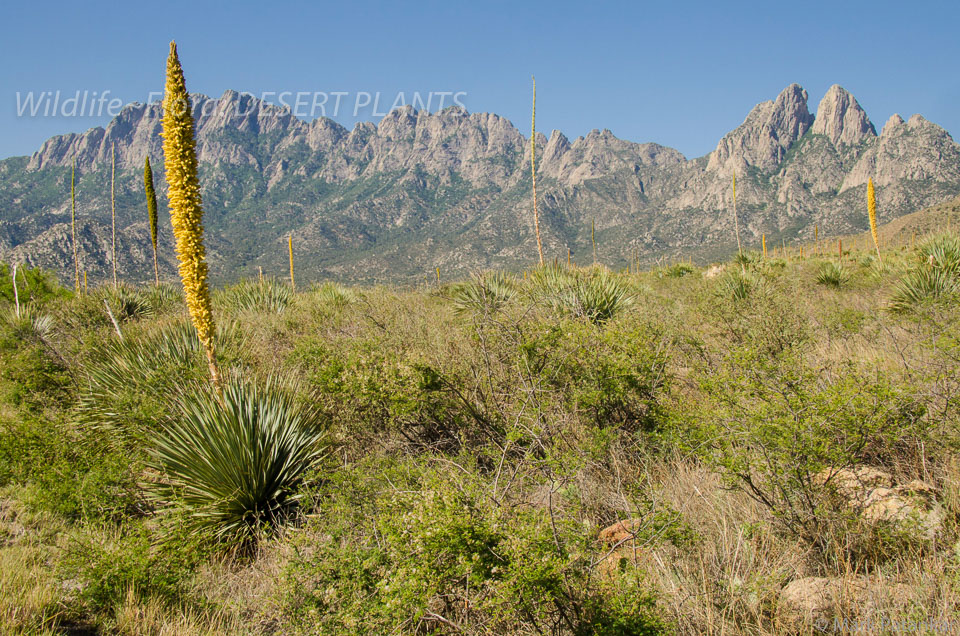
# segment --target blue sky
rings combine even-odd
[[[145,101],[151,92],[162,90],[168,41],[177,40],[190,91],[216,96],[225,90],[320,93],[346,92],[337,120],[350,127],[357,119],[378,119],[369,106],[352,116],[360,92],[382,95],[381,109],[399,95],[454,93],[471,112],[495,112],[512,120],[525,134],[529,133],[530,75],[537,74],[539,131],[559,129],[572,138],[596,128],[608,128],[623,139],[660,142],[693,157],[710,152],[722,135],[739,124],[755,103],[772,98],[789,83],[798,82],[809,91],[812,111],[830,84],[840,83],[857,97],[879,129],[894,111],[906,117],[918,111],[956,136],[960,131],[960,38],[956,37],[960,2],[867,3],[673,2],[454,2],[379,3],[360,0],[345,3],[187,2],[130,2],[123,4],[73,1],[44,3],[6,2],[0,13],[0,157],[30,154],[49,136],[105,124],[110,117],[17,116],[19,92],[22,107],[28,92],[60,91],[63,100],[79,91],[105,91],[122,102]]]

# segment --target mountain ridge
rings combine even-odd
[[[532,265],[535,246],[530,210],[529,140],[505,117],[453,107],[434,113],[401,106],[376,123],[365,122],[348,129],[328,118],[300,121],[289,110],[228,90],[218,99],[195,95],[196,132],[211,268],[216,279],[229,280],[258,270],[282,271],[285,237],[293,232],[299,265],[305,276],[360,282],[415,281],[438,266],[451,276],[486,267],[517,268]],[[852,94],[834,84],[819,102],[816,115],[809,112],[807,91],[793,83],[776,97],[751,109],[742,124],[722,137],[710,154],[690,159],[668,146],[620,140],[608,130],[594,130],[571,141],[561,131],[537,135],[538,183],[545,248],[550,257],[590,254],[590,225],[596,225],[601,261],[622,267],[638,256],[645,262],[678,255],[717,258],[734,243],[729,182],[736,170],[741,232],[748,245],[764,234],[778,241],[812,237],[814,224],[824,235],[857,232],[867,224],[860,200],[868,177],[877,184],[882,222],[960,194],[960,148],[947,131],[919,116],[891,118],[879,133]],[[109,231],[109,154],[113,144],[117,150],[121,272],[147,280],[151,266],[140,175],[146,154],[162,177],[161,108],[156,104],[129,104],[107,126],[50,138],[31,157],[0,160],[0,259],[26,261],[66,272],[73,254],[64,242],[69,226],[69,166],[75,156],[80,174],[81,242],[84,268],[101,277],[110,269],[104,226]],[[170,233],[162,231],[161,267],[168,277],[175,273]]]

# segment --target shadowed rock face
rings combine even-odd
[[[286,235],[294,232],[303,276],[362,281],[415,280],[438,265],[450,276],[485,267],[529,266],[536,249],[530,211],[529,140],[504,117],[452,108],[434,113],[399,107],[376,124],[362,123],[349,130],[325,117],[306,123],[284,109],[229,90],[219,98],[193,97],[211,268],[220,280],[283,266]],[[663,255],[723,257],[734,243],[730,180],[737,173],[741,234],[749,246],[765,232],[770,240],[810,238],[815,223],[823,235],[865,229],[867,221],[862,199],[868,178],[877,183],[881,222],[960,194],[960,148],[943,129],[915,114],[906,122],[895,115],[879,134],[853,96],[838,85],[830,88],[812,116],[806,90],[792,83],[773,100],[760,104],[706,156],[690,160],[669,147],[620,140],[607,129],[570,140],[558,131],[536,138],[542,231],[547,254],[591,254],[590,225],[596,224],[599,260],[617,267],[637,254],[646,262]],[[39,264],[66,272],[73,256],[64,231],[69,224],[69,164],[77,158],[81,259],[94,279],[110,269],[105,249],[109,220],[109,166],[111,146],[117,147],[120,269],[132,278],[148,279],[152,268],[141,177],[144,156],[150,156],[157,172],[158,189],[163,193],[160,104],[131,104],[104,128],[50,138],[32,157],[0,160],[0,258]],[[161,227],[161,266],[169,277],[175,272],[169,227]]]

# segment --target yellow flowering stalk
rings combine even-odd
[[[532,113],[531,136],[530,140],[531,144],[531,169],[533,197],[533,209],[535,225],[535,229],[539,258],[539,262],[542,267],[544,263],[543,251],[539,225],[539,219],[537,207],[536,177],[535,162],[535,120],[536,94],[535,77],[532,75],[533,87],[533,100]]]
[[[111,205],[112,227],[112,260],[113,280],[114,288],[118,287],[117,266],[116,235],[115,189],[116,158],[115,149],[115,145],[111,145],[112,159],[111,184]]]
[[[78,250],[76,234],[76,216],[75,193],[75,182],[76,162],[75,157],[72,164],[71,181],[71,227],[72,241],[73,257],[75,268],[75,292],[80,293],[80,274],[78,258]]]
[[[214,325],[207,276],[208,272],[203,241],[202,210],[191,103],[175,43],[171,42],[167,63],[162,132],[169,205],[180,274],[190,315],[206,353],[212,382],[219,389],[221,385],[214,354]]]
[[[149,160],[149,156],[145,157],[144,176],[144,184],[148,215],[149,226],[153,251],[153,256],[155,275],[155,283],[159,286],[159,280],[157,250],[158,242],[157,211],[157,203],[152,170]]]
[[[764,259],[766,259],[767,255],[767,250],[766,243],[765,234],[762,234],[762,254]]]
[[[291,288],[295,290],[294,269],[293,252],[292,237],[292,233],[288,237],[288,246],[289,258],[290,276]]]
[[[871,231],[879,260],[882,266],[882,258],[880,252],[878,235],[876,209],[876,197],[872,177],[868,181],[867,195],[868,203],[868,213]]]

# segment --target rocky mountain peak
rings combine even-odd
[[[894,113],[887,121],[884,126],[881,132],[881,136],[886,136],[888,135],[899,126],[904,124],[904,120],[898,113]]]
[[[835,146],[846,145],[853,146],[858,145],[866,139],[876,137],[876,131],[866,114],[852,94],[840,86],[835,84],[829,89],[820,102],[811,130],[815,134],[820,134],[828,137]]]
[[[707,169],[730,172],[752,166],[767,172],[774,170],[783,159],[787,151],[813,125],[814,119],[808,109],[808,93],[798,84],[791,84],[780,93],[775,100],[761,103],[754,108],[740,126],[721,139],[716,149],[710,156]]]

